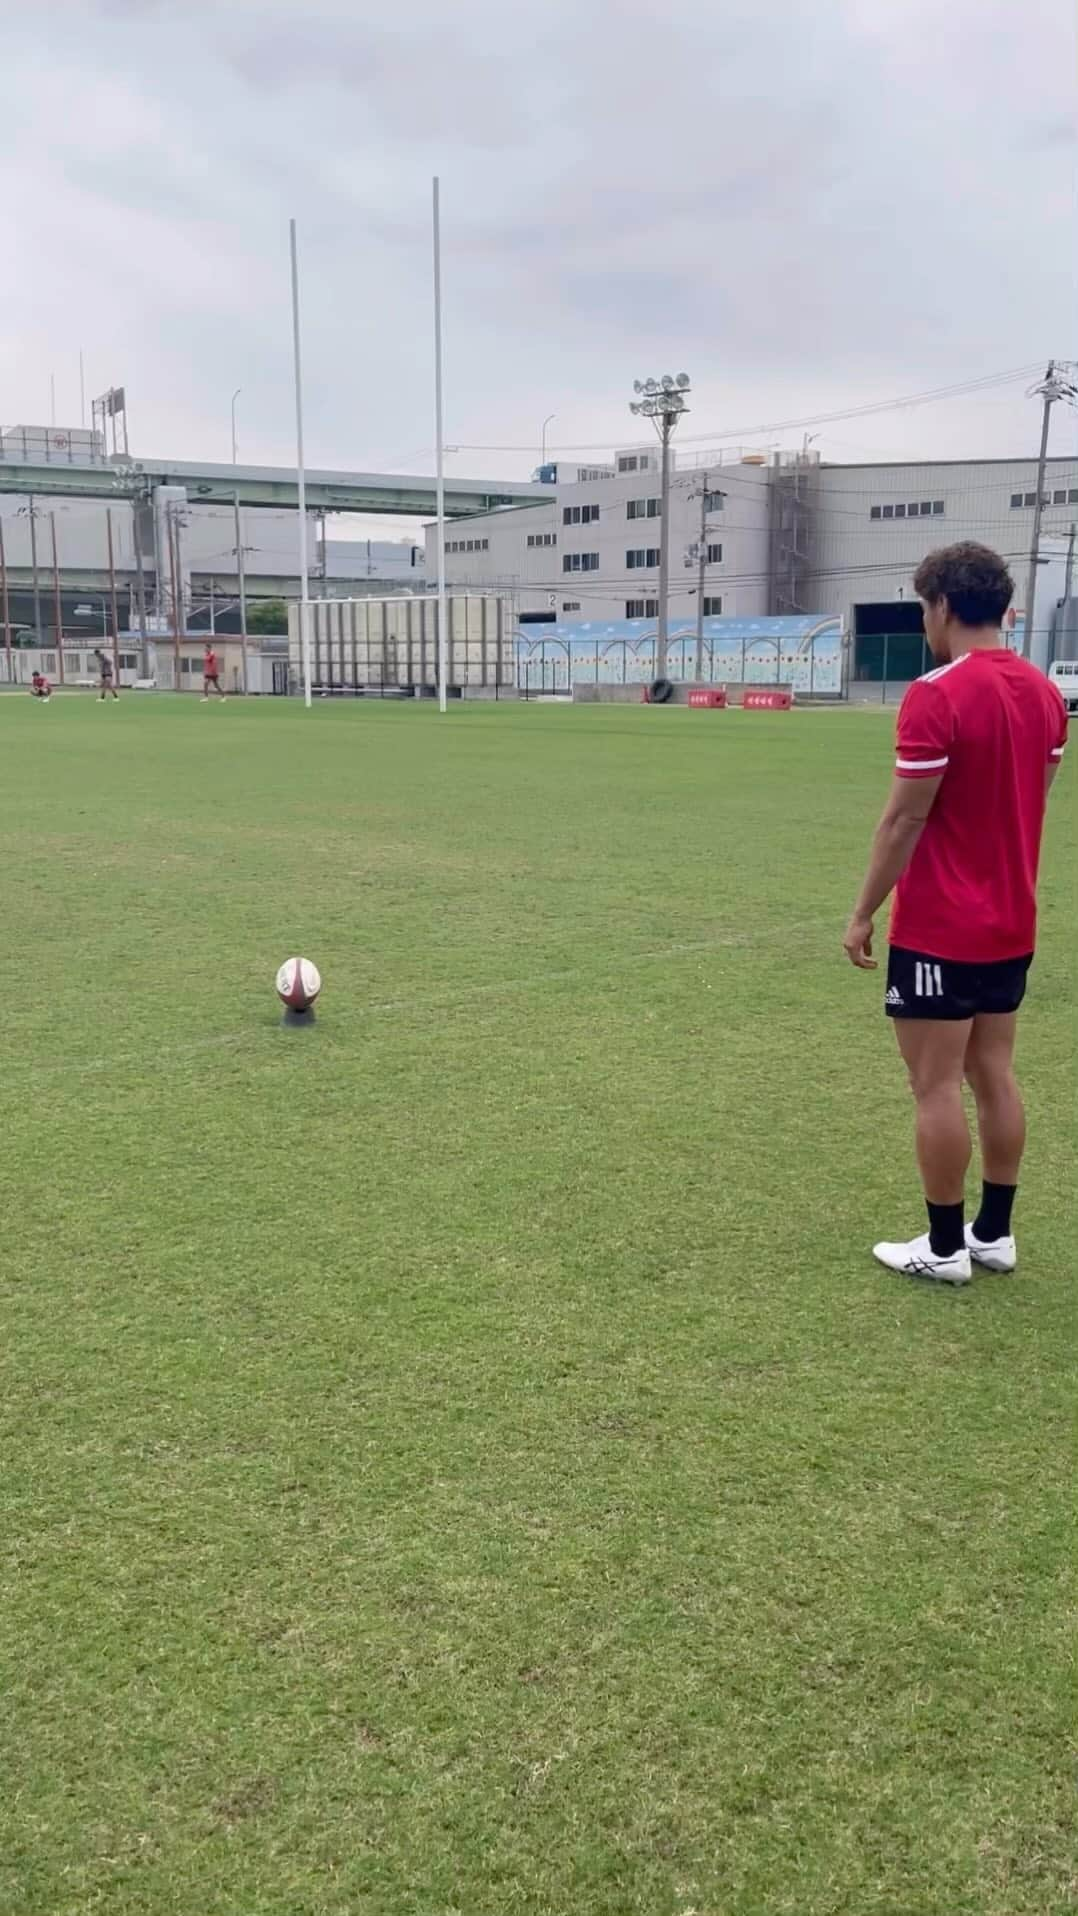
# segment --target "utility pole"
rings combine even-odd
[[[36,529],[36,510],[33,495],[29,495],[26,510],[29,518],[34,616],[35,643],[40,648],[42,640],[40,586],[38,563]]]
[[[704,471],[700,492],[689,497],[699,497],[701,502],[701,513],[698,544],[695,549],[698,572],[696,620],[696,661],[695,674],[698,682],[703,680],[704,624],[704,604],[708,555],[708,518],[711,498],[716,497],[721,503],[725,497],[721,492],[713,494],[711,489],[710,472]],[[686,564],[691,565],[695,548],[690,547],[686,555]]]
[[[55,512],[49,512],[54,584],[54,599],[59,682],[63,684],[65,680],[63,649],[62,596],[58,555]]]
[[[1064,599],[1069,599],[1072,594],[1072,585],[1077,527],[1073,520],[1069,529],[1069,534],[1064,583]]]
[[[664,374],[660,380],[634,381],[634,390],[640,397],[629,405],[633,415],[651,417],[659,438],[661,449],[661,503],[658,631],[656,658],[656,678],[666,677],[669,636],[669,516],[671,450],[670,441],[678,420],[687,409],[685,397],[690,387],[689,375],[681,373],[675,377]]]
[[[245,565],[243,542],[243,524],[240,505],[240,496],[238,485],[233,492],[238,591],[240,612],[243,692],[247,694],[249,690],[248,676],[247,611]],[[236,402],[242,391],[239,387],[233,393],[231,403],[231,453],[234,473],[237,463]]]
[[[112,510],[110,506],[106,511],[107,542],[113,641],[114,684],[118,690],[120,678],[120,669],[118,639],[118,607],[113,535]]]
[[[149,678],[148,636],[146,622],[146,597],[140,527],[140,511],[143,501],[143,497],[137,490],[132,500],[132,524],[133,544],[136,572],[136,588],[140,641],[140,675]]]
[[[2,614],[8,682],[13,683],[13,668],[8,585],[2,515],[0,516],[0,610]]]
[[[706,580],[707,548],[707,521],[708,475],[706,470],[700,495],[701,505],[698,563],[698,599],[696,611],[696,653],[695,676],[698,684],[703,678],[704,624],[704,596]]]
[[[247,606],[245,562],[242,523],[239,502],[238,489],[234,495],[235,503],[235,524],[237,571],[241,633],[242,671],[243,690],[245,694],[249,691],[248,672]]]
[[[1060,398],[1074,397],[1078,391],[1074,384],[1058,373],[1054,362],[1049,360],[1044,380],[1031,390],[1041,395],[1043,400],[1042,421],[1026,599],[1022,655],[1029,659],[1033,642],[1034,624],[1047,453],[1052,405]]]
[[[179,547],[178,512],[175,504],[168,504],[167,509],[167,526],[171,583],[174,653],[174,688],[176,692],[182,691],[181,657],[181,590],[180,581],[182,577]]]

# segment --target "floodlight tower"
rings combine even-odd
[[[670,440],[679,419],[686,410],[686,395],[690,386],[689,376],[683,372],[674,377],[670,375],[634,382],[634,391],[639,397],[629,404],[631,414],[651,418],[661,444],[660,567],[658,596],[659,606],[656,660],[656,677],[666,676],[669,633],[668,599],[669,595],[669,509],[670,487]]]

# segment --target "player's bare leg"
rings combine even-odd
[[[1026,1137],[1025,1111],[1013,1068],[1017,1014],[979,1014],[974,1021],[966,1053],[965,1074],[975,1098],[982,1162],[983,1180],[981,1209],[966,1233],[967,1243],[976,1260],[995,1270],[1012,1270],[1016,1262],[1016,1246],[1011,1230],[1011,1214]]]
[[[962,1097],[962,1085],[972,1020],[895,1020],[896,1033],[916,1107],[916,1149],[926,1199],[930,1204],[951,1205],[963,1202],[965,1181],[972,1153],[970,1133]]]
[[[881,1243],[875,1247],[876,1258],[890,1268],[955,1284],[968,1282],[971,1261],[964,1230],[964,1185],[973,1149],[962,1096],[962,1083],[973,1020],[895,1019],[896,1038],[907,1070],[916,1108],[916,1149],[929,1217],[929,1233],[908,1243]]]

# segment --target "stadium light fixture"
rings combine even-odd
[[[666,675],[669,637],[669,553],[670,439],[679,419],[687,409],[685,396],[690,384],[689,375],[682,373],[675,377],[667,374],[660,377],[634,381],[633,391],[644,396],[628,403],[632,415],[651,418],[661,444],[661,495],[659,599],[657,632],[656,677]]]

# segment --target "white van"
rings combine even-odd
[[[1056,660],[1050,665],[1048,677],[1058,688],[1063,697],[1068,712],[1078,711],[1078,660]]]

